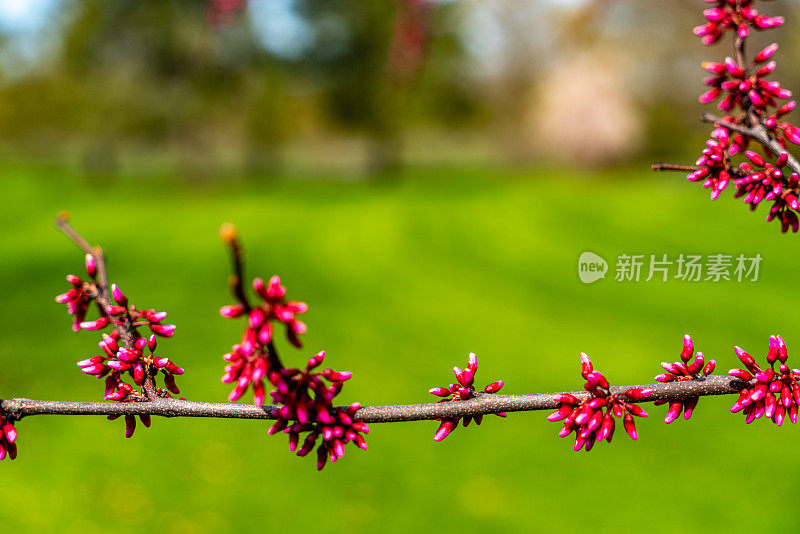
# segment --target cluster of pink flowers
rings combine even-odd
[[[800,209],[800,204],[798,200],[798,184],[800,177],[797,173],[791,172],[787,178],[782,169],[788,160],[788,155],[785,153],[779,156],[774,164],[765,161],[763,157],[753,151],[746,151],[746,155],[749,161],[741,164],[738,168],[745,172],[744,176],[735,180],[737,190],[735,197],[745,196],[745,201],[753,210],[761,200],[774,201],[766,220],[770,221],[775,218],[781,221],[782,231],[786,232],[791,228],[796,234],[800,222],[795,212]]]
[[[96,278],[97,272],[96,261],[92,255],[87,254],[85,262],[87,273],[91,281],[86,282],[74,274],[67,275],[66,279],[73,287],[66,292],[55,296],[56,302],[67,304],[67,310],[69,314],[74,316],[73,325],[73,331],[86,330],[101,330],[110,325],[123,325],[128,321],[131,327],[147,326],[154,334],[165,337],[171,337],[174,333],[176,326],[171,324],[164,324],[167,312],[158,312],[153,309],[138,310],[135,306],[128,304],[128,300],[122,292],[114,283],[111,287],[111,292],[116,304],[103,307],[97,302],[98,318],[93,320],[85,320],[88,310],[92,302],[96,302],[100,292],[98,282]]]
[[[321,438],[317,451],[317,468],[321,470],[330,458],[331,463],[344,456],[346,444],[352,442],[362,449],[368,448],[363,435],[369,432],[368,426],[354,417],[361,404],[355,403],[345,408],[333,406],[333,400],[341,392],[344,382],[353,376],[351,372],[338,372],[328,368],[315,372],[325,358],[324,350],[311,358],[304,369],[288,368],[283,365],[273,343],[273,322],[283,323],[289,342],[296,347],[303,347],[299,337],[307,331],[306,325],[296,317],[309,309],[304,302],[286,300],[286,289],[275,275],[266,283],[260,277],[254,280],[252,286],[262,302],[253,308],[241,294],[239,303],[221,307],[221,316],[232,318],[246,316],[248,320],[240,343],[235,344],[230,352],[222,356],[227,363],[222,383],[236,383],[228,399],[235,403],[252,384],[255,406],[262,406],[266,397],[265,379],[276,389],[270,392],[273,403],[280,406],[275,413],[276,421],[269,431],[271,435],[282,431],[289,436],[289,450],[302,457],[310,453]]]
[[[274,350],[272,346],[273,332],[273,320],[284,324],[287,337],[291,344],[298,348],[303,347],[299,336],[307,332],[307,326],[296,317],[306,312],[308,308],[304,302],[286,300],[286,288],[282,285],[279,276],[273,276],[267,284],[260,278],[256,278],[252,285],[254,290],[263,301],[260,305],[249,310],[244,302],[223,306],[220,310],[221,315],[228,318],[236,318],[247,314],[248,324],[243,333],[241,343],[234,345],[232,351],[223,357],[229,363],[225,368],[225,374],[221,380],[225,383],[235,382],[236,386],[229,396],[231,402],[238,400],[252,383],[254,393],[254,404],[259,407],[263,404],[265,396],[264,379],[270,370],[270,351]]]
[[[757,10],[751,7],[752,0],[705,0],[709,3],[714,3],[715,7],[704,10],[703,14],[708,22],[694,28],[694,33],[702,39],[703,44],[709,45],[714,43],[720,39],[726,31],[735,31],[739,37],[746,38],[749,34],[751,28],[762,30],[780,26],[785,22],[783,17],[772,17],[759,14]]]
[[[579,398],[567,392],[555,396],[560,408],[546,419],[552,422],[564,420],[564,425],[558,436],[565,437],[574,432],[576,436],[574,451],[584,448],[588,453],[596,443],[605,439],[610,443],[613,437],[615,428],[615,418],[622,417],[625,430],[636,441],[638,437],[633,416],[644,417],[649,416],[641,407],[628,401],[638,401],[643,400],[653,393],[652,389],[632,388],[622,393],[611,394],[609,382],[602,373],[594,370],[591,360],[585,353],[581,353],[581,375],[586,381],[584,388],[590,396]]]
[[[139,400],[145,398],[144,388],[146,380],[162,374],[166,391],[159,388],[155,391],[159,396],[168,397],[170,392],[178,395],[179,391],[174,377],[185,372],[167,357],[155,354],[157,343],[156,336],[170,337],[175,333],[176,325],[164,323],[167,313],[150,309],[138,310],[115,283],[110,286],[110,300],[104,307],[99,301],[101,289],[97,279],[97,267],[95,259],[91,254],[86,254],[86,269],[91,282],[85,282],[75,275],[69,275],[66,280],[74,286],[69,291],[56,297],[56,301],[67,304],[69,313],[75,316],[73,330],[101,330],[111,327],[110,333],[102,333],[102,339],[98,344],[103,353],[77,362],[83,373],[105,379],[105,399],[123,402]],[[134,416],[126,416],[126,436],[131,437],[136,425]],[[99,317],[93,320],[86,320],[86,315],[92,301],[96,303]],[[120,328],[125,328],[130,334],[131,341],[127,344],[121,342]],[[136,328],[147,326],[152,333],[149,338],[141,337]],[[139,418],[145,426],[150,427],[150,417],[145,415]],[[126,382],[126,378],[130,378],[133,384]],[[120,416],[110,416],[110,420]]]
[[[468,364],[463,370],[458,367],[454,367],[453,371],[457,381],[457,384],[450,384],[446,387],[435,387],[430,389],[429,393],[442,398],[438,403],[460,401],[477,397],[483,393],[493,394],[498,392],[503,387],[504,382],[500,380],[488,384],[481,393],[476,392],[474,385],[474,380],[478,365],[476,354],[470,353],[468,357]],[[474,419],[476,425],[481,425],[483,415],[470,416],[440,419],[441,423],[434,436],[434,441],[441,441],[457,428],[459,421],[463,420],[463,426],[467,427]],[[504,411],[493,414],[502,417],[508,416]]]
[[[0,413],[0,461],[7,457],[13,460],[17,455],[17,448],[16,444],[17,432],[15,427],[11,419],[3,413]]]
[[[324,351],[310,358],[305,369],[285,368],[269,373],[269,379],[276,389],[270,393],[274,403],[281,406],[277,411],[277,420],[269,430],[269,434],[275,434],[281,431],[289,435],[290,450],[301,457],[307,455],[314,447],[318,438],[323,438],[317,450],[317,469],[321,470],[329,459],[334,462],[345,455],[345,444],[352,442],[365,451],[368,447],[362,433],[367,434],[370,428],[364,423],[354,419],[356,411],[360,408],[360,403],[354,403],[346,408],[333,407],[332,401],[341,390],[344,382],[353,376],[351,372],[338,372],[328,368],[320,372],[312,372],[323,362],[325,355]],[[308,433],[299,449],[300,438],[303,433]]]
[[[716,365],[714,360],[705,361],[703,353],[699,352],[694,356],[694,344],[692,338],[688,334],[684,336],[684,345],[680,355],[681,361],[672,363],[662,362],[662,367],[666,372],[655,377],[656,381],[663,382],[694,380],[701,379],[712,373]],[[690,397],[670,401],[665,419],[665,423],[669,424],[677,419],[683,410],[685,420],[689,420],[699,401],[699,397]],[[669,402],[664,400],[656,400],[653,405],[659,406]]]
[[[159,372],[163,373],[165,385],[169,391],[175,394],[181,393],[175,383],[175,375],[183,374],[184,370],[173,363],[168,357],[156,356],[155,352],[157,345],[156,336],[152,334],[148,340],[141,337],[136,339],[133,349],[118,345],[119,334],[115,330],[109,335],[103,333],[103,339],[98,345],[106,355],[97,355],[77,363],[84,373],[106,378],[105,383],[106,387],[105,400],[127,401],[133,398],[141,397],[141,393],[122,380],[124,375],[128,374],[136,385],[143,387],[147,376]]]
[[[702,63],[702,67],[712,75],[704,80],[704,85],[712,87],[699,97],[700,103],[710,103],[716,101],[720,96],[724,95],[716,107],[727,113],[733,111],[737,108],[746,109],[751,105],[754,112],[760,116],[766,116],[769,109],[780,107],[775,99],[789,99],[792,95],[791,91],[781,87],[778,81],[767,81],[764,77],[772,73],[776,67],[776,62],[769,59],[777,51],[778,45],[773,43],[759,52],[755,57],[753,63],[748,68],[739,65],[733,57],[726,57],[723,63],[706,61]]]
[[[771,151],[765,148],[765,156],[747,148],[751,139],[719,123],[696,163],[696,169],[686,177],[691,181],[702,181],[704,187],[711,189],[711,198],[716,200],[731,181],[736,189],[735,198],[742,197],[753,211],[761,201],[772,201],[766,220],[778,219],[781,223],[781,230],[797,232],[799,228],[797,212],[800,208],[798,201],[800,176],[787,168],[788,156],[785,152],[774,159]],[[789,142],[800,144],[800,130],[782,118],[796,107],[796,101],[778,102],[792,97],[792,92],[782,87],[779,82],[767,79],[776,68],[776,63],[772,58],[779,47],[774,43],[760,50],[748,64],[740,53],[721,62],[706,61],[701,64],[711,75],[703,81],[709,88],[699,98],[700,102],[706,104],[718,101],[717,107],[726,114],[720,119],[725,123],[751,128],[761,128],[785,150]],[[760,14],[752,6],[753,0],[711,0],[716,6],[703,12],[708,23],[695,28],[695,34],[701,36],[704,44],[716,43],[726,32],[735,32],[738,41],[746,40],[752,28],[763,30],[783,25],[784,17],[772,17]],[[738,154],[744,154],[748,160],[738,165],[731,158]]]
[[[730,142],[728,131],[722,128],[717,128],[712,133],[710,139],[706,142],[707,146],[696,162],[698,169],[686,176],[689,181],[698,181],[703,180],[703,186],[711,189],[711,199],[716,200],[727,186],[731,177],[729,170],[729,155],[733,149]]]
[[[786,346],[781,336],[771,336],[767,355],[768,369],[762,369],[751,355],[739,347],[735,347],[735,352],[747,369],[730,369],[729,375],[749,383],[747,387],[742,389],[739,397],[731,408],[731,412],[741,412],[746,416],[746,424],[763,417],[769,418],[778,426],[782,425],[787,413],[792,423],[797,423],[798,409],[800,402],[800,386],[798,380],[800,369],[791,369],[786,365],[787,357]],[[774,366],[779,362],[777,371]]]
[[[72,329],[76,332],[81,329],[81,325],[84,321],[90,305],[97,295],[97,284],[96,280],[97,270],[96,261],[92,255],[86,254],[85,259],[85,263],[88,276],[92,279],[92,282],[85,282],[79,277],[72,274],[67,275],[66,280],[73,286],[67,292],[60,294],[55,297],[56,302],[66,304],[69,315],[74,316]],[[107,323],[108,320],[104,310],[98,306],[100,314],[100,318]]]

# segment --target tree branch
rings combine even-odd
[[[0,401],[0,410],[16,419],[34,415],[151,415],[167,417],[198,417],[252,419],[276,419],[277,406],[264,406],[260,408],[252,405],[188,401],[169,398],[158,398],[144,402],[125,402],[121,403],[46,401],[18,398]],[[404,422],[491,414],[499,412],[519,412],[556,409],[559,404],[555,399],[556,392],[512,395],[480,394],[473,399],[458,401],[408,405],[368,406],[360,408],[354,417],[367,423],[386,422]],[[650,396],[640,401],[630,400],[626,402],[650,402],[658,400],[677,400],[692,397],[736,394],[749,384],[738,379],[722,375],[710,375],[702,379],[632,386],[611,386],[611,394],[622,393],[632,388],[646,388],[654,390]],[[585,391],[568,392],[578,398],[588,398],[589,394]]]

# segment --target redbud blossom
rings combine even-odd
[[[665,382],[695,380],[700,380],[713,372],[716,364],[715,360],[706,360],[702,352],[698,352],[695,357],[694,352],[694,344],[691,336],[687,334],[684,338],[684,345],[680,355],[680,361],[672,363],[662,362],[662,367],[666,372],[655,377],[656,381]],[[689,397],[683,399],[653,401],[656,406],[668,404],[668,409],[665,419],[665,423],[669,424],[677,419],[683,410],[685,420],[689,420],[699,400],[699,397]]]
[[[707,140],[707,148],[703,150],[701,157],[695,162],[699,168],[688,175],[687,179],[691,181],[703,181],[703,187],[711,189],[711,199],[716,200],[727,186],[731,177],[729,170],[730,164],[729,160],[730,140],[727,130],[718,127],[712,134],[712,139]]]
[[[454,373],[457,383],[450,384],[446,387],[435,387],[430,389],[429,393],[443,398],[436,402],[450,402],[466,400],[477,397],[485,393],[493,394],[499,391],[504,385],[503,381],[496,381],[489,384],[480,393],[475,391],[474,380],[478,365],[477,357],[473,352],[468,355],[468,364],[463,370],[458,367],[454,367]],[[441,441],[457,428],[460,420],[466,428],[473,420],[476,425],[480,425],[483,419],[483,415],[468,416],[461,417],[440,419],[441,423],[434,435],[434,441]],[[494,414],[501,417],[506,417],[505,411]]]
[[[227,363],[222,379],[222,383],[236,383],[228,398],[232,402],[238,400],[251,384],[254,392],[254,404],[259,407],[264,403],[265,393],[264,380],[272,369],[270,363],[270,352],[274,350],[272,343],[274,321],[285,324],[288,339],[294,346],[301,347],[299,335],[304,334],[308,328],[295,316],[307,312],[307,306],[304,302],[285,301],[286,289],[281,283],[278,276],[273,276],[266,285],[260,277],[253,280],[253,288],[263,301],[259,306],[247,310],[244,303],[223,306],[220,310],[222,317],[233,318],[247,315],[248,323],[243,333],[241,343],[234,345],[231,351],[222,357]]]
[[[738,399],[731,408],[731,412],[742,412],[745,416],[745,422],[749,423],[763,417],[770,419],[778,426],[782,425],[787,415],[792,423],[797,423],[798,406],[800,402],[800,386],[797,381],[800,376],[800,369],[791,369],[786,363],[788,357],[785,343],[780,335],[770,336],[767,357],[768,368],[762,369],[751,355],[739,347],[735,347],[736,355],[745,366],[745,369],[730,369],[729,375],[748,383],[741,391]]]
[[[175,382],[175,376],[183,374],[184,370],[176,365],[170,358],[156,353],[157,342],[156,336],[171,337],[175,330],[175,325],[164,323],[166,312],[158,312],[153,309],[138,310],[129,300],[117,284],[111,284],[109,293],[112,300],[104,309],[98,302],[99,297],[102,301],[101,289],[95,279],[98,269],[97,260],[92,254],[86,254],[85,261],[87,272],[92,281],[84,282],[78,276],[70,275],[66,279],[74,287],[67,292],[56,297],[56,301],[67,304],[69,313],[75,316],[74,330],[82,329],[100,331],[112,326],[110,333],[102,333],[102,339],[98,345],[102,353],[76,362],[82,373],[104,379],[105,391],[104,400],[127,402],[147,398],[144,389],[146,380],[162,375],[166,389],[156,388],[156,395],[163,397],[170,396],[169,392],[178,394],[179,390]],[[91,302],[96,302],[100,316],[93,320],[85,320],[86,313]],[[132,436],[135,429],[135,418],[126,415],[126,437]],[[142,337],[137,329],[146,325],[153,333],[149,338]],[[121,343],[121,329],[127,331],[128,344]],[[141,416],[140,419],[145,426],[150,426],[150,416]],[[117,419],[116,415],[108,419]]]
[[[322,364],[326,354],[322,351],[310,359],[304,370],[284,368],[277,370],[270,370],[267,377],[276,389],[270,393],[273,403],[280,406],[277,412],[277,419],[268,432],[272,435],[281,431],[289,435],[289,450],[300,456],[306,456],[313,448],[319,438],[320,442],[317,451],[317,468],[321,471],[329,458],[332,463],[345,456],[345,445],[351,441],[358,447],[365,450],[367,445],[363,435],[369,432],[368,425],[356,419],[355,414],[360,407],[360,403],[353,403],[345,409],[333,406],[333,400],[343,388],[343,382],[352,377],[352,372],[338,372],[328,369],[318,372],[312,371]],[[301,436],[306,435],[301,444]]]
[[[701,37],[703,44],[709,45],[715,43],[728,31],[734,32],[740,38],[748,37],[751,29],[762,30],[781,26],[784,22],[783,17],[772,17],[761,14],[751,6],[752,0],[710,0],[714,7],[704,10],[703,14],[708,22],[694,28],[694,34]]]
[[[73,286],[70,290],[55,297],[56,302],[66,304],[68,313],[74,316],[74,320],[72,329],[76,332],[80,330],[85,322],[85,318],[90,305],[95,299],[97,295],[97,288],[95,283],[84,283],[82,279],[74,275],[70,274],[65,278]],[[105,312],[100,309],[101,317],[104,318]]]
[[[559,407],[557,411],[548,416],[547,421],[565,421],[559,436],[565,437],[574,432],[576,436],[574,451],[582,449],[589,452],[597,442],[604,440],[611,442],[615,429],[615,418],[623,418],[623,428],[633,440],[638,440],[638,435],[633,417],[647,417],[648,413],[638,405],[628,401],[642,401],[653,393],[652,389],[632,388],[623,393],[611,394],[608,380],[598,371],[594,370],[591,360],[585,353],[581,353],[581,375],[586,381],[584,388],[590,396],[580,398],[568,393],[563,393],[556,396]]]

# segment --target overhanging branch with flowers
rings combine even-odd
[[[772,202],[766,217],[767,221],[780,220],[782,232],[797,232],[800,227],[798,216],[800,209],[800,163],[788,150],[789,143],[800,144],[800,129],[784,119],[796,106],[796,101],[790,100],[792,92],[769,78],[778,65],[772,58],[778,50],[778,43],[771,43],[747,60],[746,43],[753,30],[761,31],[783,26],[784,17],[761,14],[755,7],[756,0],[712,0],[714,7],[702,11],[707,23],[694,28],[694,32],[706,46],[718,43],[728,34],[732,34],[733,54],[722,61],[703,61],[702,66],[710,75],[702,81],[709,88],[698,97],[701,104],[717,103],[717,107],[724,115],[720,117],[705,112],[700,119],[715,126],[701,155],[693,165],[655,163],[653,170],[672,170],[688,172],[687,180],[702,182],[703,187],[711,189],[711,199],[715,201],[732,182],[735,189],[734,198],[744,197],[744,202],[754,211],[762,201]],[[752,144],[761,145],[761,154],[756,149]]]

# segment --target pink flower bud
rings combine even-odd
[[[730,57],[726,57],[724,61],[725,66],[730,75],[737,78],[744,78],[745,73],[738,65],[734,59]]]
[[[707,9],[703,11],[703,15],[710,21],[714,22],[718,22],[727,16],[727,11],[722,8],[710,8],[712,9]]]
[[[625,392],[625,396],[632,400],[643,400],[649,396],[653,393],[653,389],[635,388],[631,388]]]
[[[578,403],[578,399],[570,394],[566,393],[555,394],[554,399],[556,402],[569,404],[573,405]]]
[[[223,317],[230,318],[235,318],[241,316],[244,312],[244,306],[241,304],[236,304],[234,305],[228,305],[220,307],[220,313]]]
[[[126,308],[122,306],[116,305],[110,305],[105,308],[106,313],[110,315],[121,315],[125,313],[126,312]]]
[[[85,256],[85,265],[87,272],[88,276],[93,279],[96,277],[97,270],[97,266],[96,261],[93,255],[87,253]]]
[[[109,319],[105,317],[101,317],[96,320],[92,321],[84,321],[79,324],[80,328],[87,330],[100,330],[106,327],[109,323]]]
[[[623,420],[623,425],[626,431],[633,440],[638,440],[638,435],[633,418],[629,413],[625,413]]]
[[[737,356],[743,364],[749,368],[752,366],[755,366],[755,361],[753,357],[748,353],[739,347],[737,345],[734,349]]]
[[[772,43],[760,51],[754,58],[754,62],[758,63],[762,63],[772,57],[777,50],[779,46],[777,43]]]
[[[783,129],[784,134],[788,140],[795,144],[800,144],[800,129],[799,129],[787,124]]]
[[[457,420],[448,419],[444,419],[441,423],[434,436],[434,440],[438,442],[441,441],[449,435],[453,431],[457,424]]]
[[[703,104],[707,104],[714,101],[720,96],[721,92],[720,88],[713,88],[701,94],[698,98],[699,102]]]
[[[262,325],[265,320],[265,315],[263,310],[259,308],[256,308],[250,311],[249,318],[249,325],[251,329],[258,329]]]
[[[352,377],[352,372],[337,372],[330,369],[325,369],[322,373],[324,377],[330,381],[340,382],[348,380]]]
[[[495,393],[501,389],[503,387],[504,383],[501,379],[500,381],[496,381],[489,384],[484,388],[484,392],[489,393]]]
[[[150,329],[156,334],[163,337],[169,337],[173,336],[177,326],[170,324],[164,324],[150,323]]]
[[[626,404],[626,408],[629,413],[635,416],[642,417],[648,417],[649,414],[642,408],[638,405],[634,404]]]
[[[112,284],[111,289],[112,296],[116,302],[118,304],[122,306],[127,306],[128,300],[127,298],[121,290],[116,284]]]
[[[547,420],[553,422],[561,420],[565,418],[570,414],[573,409],[572,406],[564,404],[557,411],[551,414],[547,418]]]
[[[468,363],[467,368],[471,370],[474,376],[474,374],[477,370],[478,365],[477,356],[475,353],[469,353],[468,358]]]
[[[308,309],[308,305],[306,303],[297,301],[288,301],[285,306],[289,311],[295,314],[302,314],[306,313]]]
[[[685,420],[690,420],[691,416],[699,401],[699,397],[690,397],[692,398],[685,399],[683,403],[684,407],[684,416]]]
[[[704,367],[705,363],[704,355],[702,353],[698,353],[693,363],[687,366],[687,371],[690,375],[694,375],[700,371]]]
[[[669,403],[669,407],[667,413],[665,417],[665,423],[669,424],[676,420],[680,414],[682,409],[683,405],[681,401],[673,401]]]
[[[784,341],[780,335],[776,336],[778,344],[778,357],[781,362],[784,363],[786,362],[788,355],[786,346]]]
[[[750,373],[745,370],[741,369],[731,369],[728,373],[729,375],[744,381],[749,381],[754,377]]]
[[[588,377],[593,371],[593,367],[591,361],[586,353],[581,353],[580,357],[582,368],[581,374],[584,379],[588,379]]]
[[[106,370],[106,366],[103,364],[97,364],[85,367],[82,370],[83,373],[91,375],[98,375],[102,373]]]
[[[764,167],[765,162],[764,158],[760,155],[752,151],[746,151],[745,154],[748,159],[757,167]]]
[[[463,386],[467,386],[466,382],[463,375],[463,370],[456,366],[453,368],[453,372],[458,382]]]
[[[690,335],[686,334],[684,337],[684,345],[680,356],[682,361],[687,362],[691,357],[694,351],[694,344],[692,339]]]
[[[93,357],[86,359],[77,362],[77,366],[82,367],[88,367],[104,361],[104,357],[100,356],[93,356]]]
[[[265,389],[264,385],[262,381],[253,382],[254,396],[254,406],[260,407],[264,404],[265,394]]]
[[[135,431],[136,425],[136,421],[135,416],[131,415],[125,415],[126,429],[125,438],[131,438]]]

